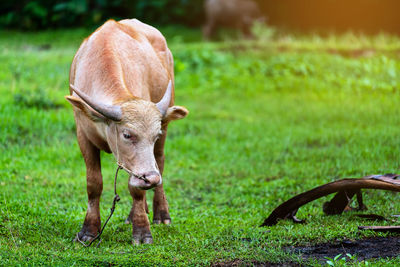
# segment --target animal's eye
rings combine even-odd
[[[131,135],[127,133],[123,133],[124,138],[126,139],[130,139],[132,136]]]
[[[155,138],[155,142],[162,136],[163,132],[162,133],[161,129]]]

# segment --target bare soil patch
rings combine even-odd
[[[400,255],[400,237],[377,237],[375,238],[371,238],[359,240],[344,240],[339,242],[319,244],[314,246],[306,246],[292,247],[288,248],[288,251],[293,253],[300,254],[302,258],[306,260],[309,259],[325,260],[327,258],[325,257],[332,258],[341,253],[344,257],[348,253],[352,255],[357,255],[357,259],[360,261],[375,258],[391,258]]]
[[[239,267],[245,266],[264,267],[290,267],[301,266],[297,263],[290,262],[282,263],[271,263],[267,262],[249,261],[245,261],[238,259],[234,259],[236,260],[215,263],[210,266],[215,267],[241,266]]]
[[[345,258],[347,253],[357,256],[357,260],[360,261],[376,258],[392,258],[400,255],[400,237],[374,237],[376,238],[371,238],[359,240],[345,240],[332,243],[328,243],[318,244],[314,246],[309,246],[287,247],[286,251],[290,253],[300,254],[301,258],[306,262],[302,263],[306,265],[308,260],[317,260],[321,262],[325,262],[329,258],[333,259],[336,256],[340,254]],[[237,259],[229,261],[215,263],[210,266],[216,267],[239,266],[275,267],[283,267],[304,266],[294,262],[272,263],[268,262],[248,261]]]

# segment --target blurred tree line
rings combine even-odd
[[[198,27],[204,23],[204,17],[203,0],[0,0],[0,28],[12,28],[30,30],[84,26],[97,26],[109,18],[119,19],[126,18],[137,18],[147,23],[155,25],[172,24],[181,24]],[[400,34],[400,0],[254,0],[259,4],[261,11],[268,17],[267,24],[286,28],[300,30],[337,30],[342,31],[351,30],[374,33],[384,31]]]
[[[203,23],[203,0],[22,0],[18,1],[12,0],[0,0],[0,28],[13,28],[27,30],[81,26],[88,26],[97,25],[110,18],[118,19],[127,18],[137,18],[145,22],[159,24],[175,23],[184,24],[190,26],[197,26]]]

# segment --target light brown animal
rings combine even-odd
[[[205,26],[203,28],[203,35],[204,39],[208,40],[212,38],[219,27],[224,26],[239,29],[246,38],[253,38],[251,31],[251,27],[256,20],[265,21],[256,3],[252,0],[206,0],[204,5],[206,20]]]
[[[73,60],[70,71],[70,95],[65,98],[73,105],[77,131],[77,138],[86,166],[88,205],[86,216],[82,227],[77,236],[82,241],[92,240],[98,233],[101,227],[99,203],[103,187],[100,159],[100,150],[113,154],[119,163],[130,174],[128,186],[133,200],[133,205],[126,222],[132,222],[134,244],[153,242],[148,218],[146,213],[147,205],[145,196],[146,190],[155,187],[153,203],[153,223],[169,224],[171,221],[162,183],[162,175],[164,167],[164,143],[166,138],[168,122],[183,118],[189,113],[186,108],[174,105],[174,84],[173,57],[162,34],[156,29],[137,20],[133,19],[119,21],[109,20],[83,41]]]

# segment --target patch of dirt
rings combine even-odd
[[[395,257],[400,255],[400,237],[376,237],[374,238],[370,238],[359,240],[345,240],[333,243],[326,243],[310,246],[286,247],[286,252],[296,254],[300,254],[301,258],[306,261],[311,259],[315,259],[321,262],[325,262],[329,258],[333,259],[333,258],[341,253],[344,258],[347,253],[357,257],[358,262],[374,258],[388,258]],[[240,260],[239,258],[234,260],[215,263],[210,266],[216,267],[239,266],[273,267],[287,267],[302,266],[298,264],[300,263],[292,262],[276,263]]]
[[[294,267],[301,266],[297,263],[290,262],[284,263],[270,263],[266,262],[250,261],[246,261],[238,259],[234,259],[236,260],[215,263],[210,266],[215,267],[221,267],[236,266],[234,267],[241,266],[239,267],[245,266],[264,267]]]
[[[300,254],[302,258],[306,260],[309,259],[326,260],[325,257],[332,258],[341,253],[344,257],[348,253],[352,255],[357,255],[358,261],[367,260],[373,258],[395,257],[400,255],[400,237],[378,237],[374,238],[371,238],[359,240],[345,240],[340,242],[319,244],[314,246],[292,247],[287,248],[287,251],[291,253]]]

